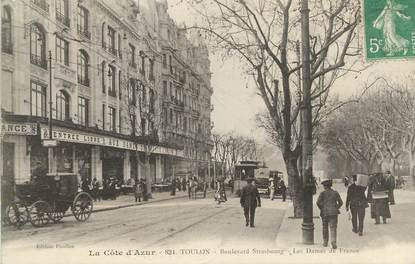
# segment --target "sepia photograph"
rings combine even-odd
[[[262,263],[415,264],[415,0],[1,0],[0,144],[1,208],[0,264],[156,264],[178,263],[201,264]]]

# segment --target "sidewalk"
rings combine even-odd
[[[364,232],[363,236],[359,236],[352,232],[352,226],[343,204],[338,220],[337,237],[338,250],[332,250],[329,243],[329,247],[323,247],[321,218],[314,218],[314,245],[308,245],[302,244],[302,231],[301,229],[302,219],[293,219],[288,217],[292,214],[292,204],[287,210],[277,236],[276,241],[276,247],[287,250],[290,256],[287,263],[295,263],[300,260],[307,263],[333,263],[334,259],[338,263],[415,263],[415,229],[414,225],[415,213],[415,193],[403,190],[395,190],[395,195],[396,205],[390,206],[392,218],[388,220],[387,224],[374,225],[374,220],[370,218],[370,208],[366,209]],[[346,191],[344,187],[337,186],[334,188],[339,191],[344,203],[346,199]],[[319,216],[319,211],[315,204],[318,194],[313,197],[314,216]]]

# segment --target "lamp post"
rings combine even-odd
[[[312,177],[312,118],[311,95],[311,84],[310,61],[309,21],[309,13],[308,0],[301,0],[301,26],[302,30],[301,35],[302,65],[302,77],[303,99],[303,103],[301,107],[302,121],[302,137],[303,141],[302,150],[302,168],[303,186],[304,190],[303,195],[303,212],[302,235],[303,244],[314,244],[314,234],[313,211],[313,196],[312,189],[314,184]]]

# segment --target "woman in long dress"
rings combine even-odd
[[[408,51],[410,41],[397,34],[396,29],[396,23],[398,18],[408,21],[412,18],[401,13],[406,7],[400,4],[396,4],[394,0],[387,0],[386,5],[381,13],[373,23],[373,27],[383,31],[384,40],[385,42],[383,48],[384,52],[389,56],[393,56],[395,53],[402,52],[405,56]]]

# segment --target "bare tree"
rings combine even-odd
[[[299,77],[301,65],[298,61],[298,33],[300,29],[300,20],[299,7],[294,4],[292,0],[280,1],[264,0],[260,1],[234,0],[209,0],[197,1],[192,5],[200,17],[204,19],[203,23],[195,28],[208,32],[217,46],[228,55],[238,56],[245,64],[247,72],[254,78],[258,91],[264,102],[268,111],[267,116],[268,125],[273,132],[273,139],[282,152],[289,177],[289,185],[294,202],[294,215],[302,218],[302,188],[297,163],[301,150],[301,141],[294,130],[302,105],[302,101],[295,99],[301,97],[300,88],[296,81]],[[355,30],[360,18],[359,3],[353,0],[325,1],[318,0],[312,2],[310,18],[311,35],[311,63],[312,95],[315,120],[318,120],[319,111],[324,105],[329,89],[337,78],[342,75],[347,58],[359,55],[359,51],[351,46],[355,35]]]

